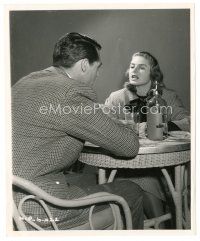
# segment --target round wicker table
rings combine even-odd
[[[179,229],[185,228],[188,229],[190,228],[190,214],[188,206],[187,187],[187,177],[188,177],[186,165],[190,160],[190,140],[186,133],[185,137],[182,131],[182,136],[177,132],[173,132],[175,133],[169,135],[169,137],[162,141],[152,141],[145,138],[140,138],[140,147],[138,155],[132,159],[128,159],[123,157],[115,156],[110,153],[106,150],[100,147],[94,145],[90,143],[86,143],[82,152],[78,160],[91,166],[97,166],[99,170],[99,185],[108,182],[112,182],[118,169],[121,168],[142,169],[143,168],[160,168],[166,180],[173,199],[175,205],[176,217],[176,228]],[[174,169],[174,181],[173,181],[166,168],[173,165]],[[106,171],[108,171],[111,170],[110,175],[107,179],[106,177]]]

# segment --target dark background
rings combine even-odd
[[[95,88],[98,94],[99,102],[104,102],[105,98],[112,92],[122,87],[125,80],[124,74],[129,64],[131,57],[134,52],[143,50],[148,51],[154,55],[158,60],[164,75],[164,81],[167,87],[175,90],[181,98],[188,111],[190,108],[190,9],[150,9],[132,10],[94,10],[38,11],[10,11],[10,33],[11,55],[11,81],[13,85],[18,79],[31,72],[45,68],[51,65],[52,61],[52,54],[55,42],[63,35],[67,32],[78,32],[86,34],[96,39],[102,46],[101,56],[103,65],[96,83]]]

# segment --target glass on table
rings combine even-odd
[[[139,136],[140,132],[139,134],[140,126],[140,114],[141,113],[137,112],[135,114],[134,112],[133,120],[134,118],[135,126],[135,130],[138,136]]]
[[[167,114],[163,114],[162,118],[163,126],[163,139],[166,139],[168,136],[168,118]]]
[[[126,124],[131,125],[132,125],[132,129],[135,131],[138,136],[139,136],[139,131],[140,119],[140,115],[137,111],[137,113],[128,112],[130,113],[126,113],[125,116],[125,120]]]

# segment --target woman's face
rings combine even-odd
[[[144,85],[150,82],[150,66],[149,61],[145,58],[141,56],[134,56],[131,61],[129,69],[129,82],[132,84],[137,86]]]

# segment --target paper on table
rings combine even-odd
[[[169,133],[169,138],[180,139],[190,139],[191,138],[191,134],[189,132],[183,131],[172,131],[170,132]]]
[[[148,147],[152,146],[163,145],[167,144],[167,142],[185,142],[190,140],[190,133],[185,131],[172,131],[168,133],[170,135],[165,139],[156,141],[152,140],[150,140],[146,137],[140,137],[140,145],[143,146],[148,146]]]

